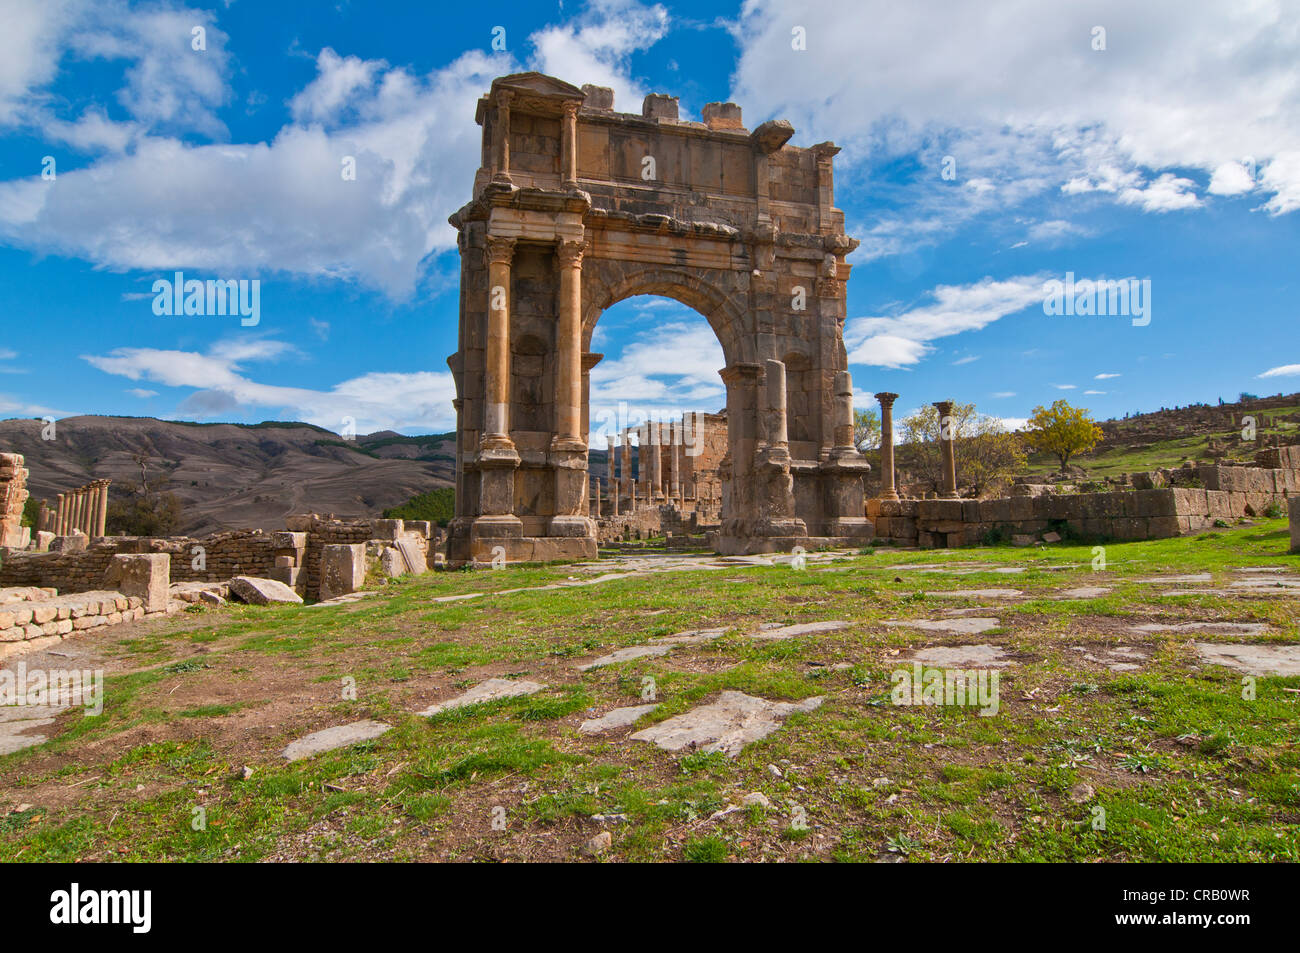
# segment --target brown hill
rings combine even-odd
[[[183,503],[181,533],[200,535],[226,529],[282,527],[285,514],[308,511],[347,516],[378,516],[384,508],[401,504],[418,493],[454,484],[455,435],[403,436],[387,430],[345,442],[336,434],[306,423],[198,424],[145,418],[80,416],[57,421],[54,441],[41,440],[42,422],[18,419],[0,420],[0,450],[24,454],[30,474],[28,486],[33,498],[54,501],[57,494],[98,478],[139,482],[140,469],[134,458],[141,453],[148,454],[150,476],[165,475],[167,489]]]

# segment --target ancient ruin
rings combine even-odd
[[[694,308],[707,318],[724,350],[728,446],[722,462],[721,526],[710,539],[720,553],[744,553],[866,541],[873,531],[864,514],[862,478],[868,467],[853,444],[852,390],[842,336],[849,253],[857,244],[843,232],[843,214],[833,206],[833,143],[793,148],[790,123],[772,120],[749,132],[735,103],[708,103],[701,123],[680,120],[675,96],[649,95],[639,115],[615,112],[611,89],[572,85],[534,72],[497,78],[480,102],[476,119],[483,128],[482,161],[469,203],[452,216],[462,258],[459,348],[448,361],[457,386],[457,512],[450,531],[450,563],[576,558],[594,558],[598,531],[588,511],[589,372],[603,356],[590,351],[591,334],[606,307],[637,294],[665,295]],[[650,466],[649,493],[663,492],[663,470]],[[654,428],[640,447],[661,458]]]

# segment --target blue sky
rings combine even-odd
[[[458,260],[447,216],[467,200],[480,143],[473,105],[495,75],[527,69],[615,88],[617,109],[636,113],[646,92],[677,94],[689,119],[708,101],[737,101],[750,128],[771,117],[791,119],[797,144],[838,143],[836,201],[861,245],[851,256],[846,339],[859,398],[895,390],[903,414],[932,399],[955,398],[1013,422],[1060,397],[1105,416],[1236,395],[1300,390],[1296,300],[1300,233],[1300,13],[1294,3],[1066,2],[778,2],[650,4],[613,0],[584,4],[255,3],[239,0],[204,8],[163,0],[20,0],[5,3],[0,49],[0,275],[5,318],[0,344],[0,416],[119,414],[210,420],[304,419],[337,431],[351,417],[359,430],[443,431],[453,426],[446,358],[456,346]],[[665,299],[635,298],[605,313],[595,344],[607,356],[593,375],[593,423],[621,404],[662,414],[722,406],[721,353],[701,316]],[[152,283],[179,270],[194,278],[261,279],[260,321],[252,328],[231,317],[154,315]],[[1124,316],[1045,315],[1043,283],[1065,277],[1150,280],[1150,322],[1140,327]],[[340,177],[342,156],[356,158],[356,180]],[[494,27],[505,27],[506,51],[491,49]]]

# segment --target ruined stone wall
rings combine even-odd
[[[81,592],[102,588],[105,570],[114,556],[119,554],[166,553],[171,556],[171,582],[195,581],[218,582],[240,575],[270,578],[275,563],[271,536],[259,530],[228,532],[209,537],[109,537],[96,541],[83,550],[71,552],[8,551],[0,565],[0,586],[39,586],[56,588],[60,593]]]
[[[28,496],[26,485],[28,471],[24,466],[24,457],[20,454],[0,453],[0,547],[25,547],[29,540],[29,528],[22,527],[21,522],[24,506]]]
[[[1170,487],[1155,489],[1075,494],[1054,494],[983,500],[914,499],[869,501],[868,514],[874,521],[877,537],[923,548],[940,548],[979,544],[991,533],[1036,539],[1045,533],[1066,531],[1083,538],[1102,538],[1127,541],[1173,537],[1210,528],[1215,521],[1262,515],[1271,504],[1284,503],[1286,496],[1280,491]],[[1295,483],[1298,472],[1256,471],[1251,485]]]

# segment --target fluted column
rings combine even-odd
[[[84,488],[80,488],[74,492],[73,516],[72,529],[73,532],[84,532],[83,526],[83,522],[85,506],[85,497]]]
[[[57,501],[53,526],[52,531],[57,535],[66,535],[64,531],[64,523],[67,514],[66,505],[66,494],[60,492],[57,496]]]
[[[607,483],[612,500],[612,515],[616,517],[619,513],[620,480],[618,478],[618,446],[615,434],[608,434],[607,439]]]
[[[953,401],[941,401],[934,404],[939,414],[939,439],[941,455],[942,498],[957,498],[957,489],[955,467],[955,447],[954,447],[956,423],[952,416]]]
[[[671,494],[680,507],[681,489],[681,450],[682,438],[680,423],[676,421],[670,421],[668,424],[669,430],[670,476]]]
[[[892,407],[899,394],[882,392],[875,395],[881,407],[881,443],[880,447],[881,459],[881,499],[892,500],[899,499],[895,481],[895,474],[892,417]]]
[[[557,246],[557,256],[560,272],[559,310],[556,334],[556,396],[555,400],[556,436],[559,442],[571,444],[564,449],[586,449],[585,435],[581,434],[581,406],[582,402],[581,379],[581,267],[585,243],[565,241]]]
[[[509,144],[510,128],[510,105],[514,94],[509,90],[502,89],[497,92],[496,153],[496,170],[493,176],[493,181],[505,184],[512,184],[509,169],[510,163],[510,148]]]
[[[509,435],[510,378],[510,334],[511,266],[515,245],[514,239],[490,236],[486,239],[489,270],[487,347],[484,390],[484,429],[481,441],[483,448],[513,449],[513,443]]]
[[[766,395],[765,406],[765,416],[766,442],[769,447],[788,450],[786,368],[783,362],[775,360],[767,360],[765,378]]]
[[[651,499],[660,499],[663,495],[662,466],[662,424],[658,421],[653,421],[649,423],[650,435],[651,478],[650,493]]]
[[[565,187],[576,188],[577,184],[577,116],[579,104],[575,102],[564,103],[561,149],[562,180]]]
[[[842,452],[848,450],[857,451],[854,439],[854,418],[851,374],[847,371],[839,371],[834,378],[834,404],[833,437],[834,449]]]
[[[99,481],[100,489],[97,513],[96,516],[96,537],[103,538],[106,534],[106,523],[108,500],[108,492],[112,481],[106,480]]]

